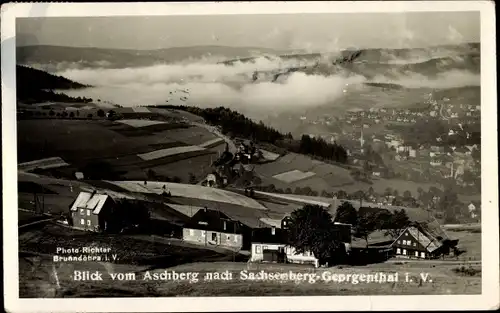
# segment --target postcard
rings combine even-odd
[[[499,309],[499,271],[497,113],[494,3],[485,1],[345,2],[306,2],[78,3],[9,3],[1,6],[4,271],[5,304],[8,312],[266,311]]]

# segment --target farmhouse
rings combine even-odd
[[[319,264],[319,261],[312,252],[307,251],[303,253],[296,253],[295,248],[291,247],[286,244],[287,240],[287,231],[279,228],[272,227],[270,228],[260,228],[252,230],[251,255],[250,262],[262,262],[285,263],[311,264],[318,268]]]
[[[239,250],[248,245],[247,242],[248,237],[244,234],[248,234],[249,230],[247,226],[238,221],[233,220],[225,214],[219,211],[204,208],[195,213],[190,220],[184,227],[182,237],[184,241],[209,246],[220,246]]]
[[[398,257],[426,259],[435,258],[449,253],[451,248],[455,247],[459,240],[451,240],[438,236],[434,236],[430,230],[419,225],[417,226],[411,226],[406,228],[396,240],[392,244],[394,254]]]
[[[110,222],[112,213],[113,213],[115,205],[115,201],[108,195],[95,192],[81,192],[70,207],[71,218],[73,223],[73,227],[79,229],[90,231],[104,231],[108,229],[108,225]]]

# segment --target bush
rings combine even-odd
[[[102,117],[106,116],[105,115],[105,112],[101,109],[100,108],[97,112],[97,116]]]
[[[93,115],[92,114],[88,114],[87,117],[88,119],[92,119],[93,117]]]
[[[457,274],[465,276],[480,276],[481,274],[481,269],[476,269],[469,265],[468,267],[467,267],[463,265],[462,266],[455,268],[452,271],[456,274]]]

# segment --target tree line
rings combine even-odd
[[[188,106],[162,105],[158,105],[157,108],[175,109],[182,110],[194,114],[203,118],[208,124],[221,127],[222,133],[231,137],[241,137],[253,140],[259,142],[269,143],[292,152],[309,155],[342,163],[347,163],[347,153],[345,148],[335,143],[327,143],[323,138],[312,138],[304,134],[300,140],[295,140],[291,133],[284,134],[271,127],[266,125],[261,121],[257,123],[248,118],[242,114],[224,107],[210,108],[203,108]]]
[[[306,251],[311,251],[322,265],[327,262],[331,264],[346,261],[346,248],[339,239],[336,222],[341,223],[350,224],[353,237],[364,239],[368,247],[369,235],[376,230],[383,230],[387,235],[391,236],[395,239],[404,229],[412,224],[409,219],[404,210],[396,211],[394,213],[384,210],[380,210],[369,212],[356,211],[350,203],[346,202],[339,206],[334,218],[324,207],[316,205],[306,205],[300,209],[293,211],[287,221],[288,244],[293,247],[298,253],[302,253]]]

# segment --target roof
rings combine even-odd
[[[282,229],[278,228],[274,228],[274,235],[273,232],[273,228],[257,228],[252,231],[252,237],[251,241],[252,243],[285,244],[287,243],[287,232]]]
[[[282,220],[278,219],[266,218],[260,218],[260,221],[267,225],[276,227],[277,228],[281,228],[281,224]]]
[[[416,227],[414,226],[410,226],[402,232],[400,236],[402,236],[405,232],[409,232],[411,236],[419,242],[428,252],[432,252],[438,249],[442,246],[442,242],[436,239],[436,238],[429,234],[429,235],[420,230]],[[400,238],[398,237],[394,242],[398,239]]]
[[[74,202],[71,207],[71,211],[76,211],[79,209],[88,209],[93,210],[93,214],[99,214],[108,199],[112,199],[109,195],[103,194],[84,192],[80,192],[77,198]]]
[[[202,209],[195,213],[190,220],[186,225],[187,228],[196,229],[208,230],[229,233],[241,233],[244,226],[241,222],[233,220],[223,212],[209,209]]]

